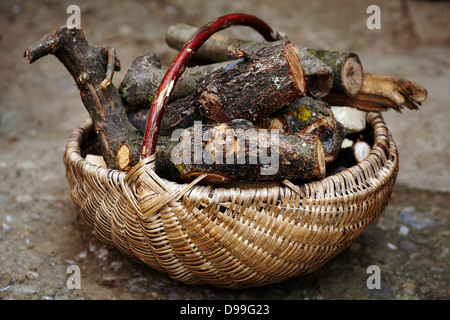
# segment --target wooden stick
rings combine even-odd
[[[237,118],[241,118],[256,122],[267,116],[298,97],[306,93],[306,85],[301,64],[291,44],[283,43],[277,46],[264,48],[252,55],[250,61],[243,61],[219,70],[203,81],[197,90],[195,100],[202,118],[210,122],[225,122]]]
[[[315,99],[310,97],[303,97],[297,99],[258,123],[258,126],[268,129],[277,129],[287,134],[303,136],[318,136],[324,149],[325,159],[327,164],[335,160],[339,152],[346,133],[344,128],[335,118],[328,104],[319,99]]]
[[[121,95],[127,113],[133,113],[142,109],[149,109],[153,101],[157,89],[166,71],[162,69],[160,60],[155,53],[151,52],[134,59],[126,73],[119,87],[119,92]],[[233,61],[212,64],[186,68],[183,74],[174,88],[170,97],[169,102],[185,97],[193,93],[205,78],[207,78],[211,73],[224,67],[233,62]],[[168,110],[164,111],[163,120],[165,116]]]
[[[350,96],[355,96],[361,89],[363,81],[363,68],[360,60],[357,54],[350,52],[344,52],[328,50],[307,48],[306,50],[308,51],[332,68],[333,76],[333,84],[330,93],[344,94]]]
[[[159,135],[168,136],[176,129],[181,128],[186,128],[193,125],[195,120],[203,120],[196,105],[198,101],[196,99],[193,94],[187,97],[178,99],[166,105],[161,121],[159,131]],[[130,113],[128,117],[130,121],[137,130],[139,134],[144,135],[146,128],[148,119],[149,109],[142,109],[138,111]]]
[[[326,167],[322,145],[317,136],[292,135],[281,133],[277,130],[264,130],[243,119],[236,119],[226,123],[195,125],[183,130],[177,139],[160,136],[158,139],[156,163],[156,172],[168,179],[183,182],[189,182],[201,175],[207,174],[203,182],[207,184],[221,184],[233,181],[280,181],[284,179],[319,179],[325,176]]]
[[[258,121],[272,113],[288,103],[294,100],[305,92],[305,83],[300,62],[292,47],[289,43],[282,43],[276,46],[264,48],[249,57],[242,53],[244,58],[214,72],[201,83],[195,92],[187,97],[168,103],[165,108],[160,127],[160,134],[169,135],[175,128],[186,128],[192,125],[195,120],[201,119],[210,123],[225,122],[235,119],[241,118],[253,121]],[[142,123],[146,118],[144,110],[130,115],[130,121],[141,131],[143,127]]]
[[[265,47],[277,45],[286,39],[272,42],[264,41],[253,41],[231,38],[219,34],[215,34],[196,52],[195,56],[199,60],[205,63],[213,63],[237,59],[235,52],[239,50],[250,53],[254,53]],[[320,98],[325,96],[329,93],[333,83],[333,77],[331,68],[328,65],[321,61],[305,49],[294,45],[297,54],[303,67],[308,91],[313,97]],[[190,36],[195,32],[197,28],[184,24],[178,24],[170,26],[166,32],[166,41],[169,46],[175,49],[180,49]]]
[[[350,106],[361,110],[381,112],[391,109],[401,112],[404,107],[413,110],[417,110],[422,103],[427,99],[427,90],[417,83],[403,78],[396,77],[372,73],[364,73],[364,78],[363,85],[359,93],[354,97],[350,97],[340,94],[331,94],[324,98],[330,105],[337,106]]]
[[[297,57],[289,44],[281,44],[274,47],[263,48],[260,52],[252,56],[252,61],[239,60],[235,63],[226,66],[213,73],[201,83],[195,92],[188,97],[176,100],[167,104],[161,121],[160,134],[169,135],[175,128],[185,128],[193,124],[193,121],[201,119],[212,123],[217,122],[224,122],[237,118],[243,118],[253,121],[257,121],[295,99],[304,92],[305,83],[302,74],[302,69]],[[140,111],[130,115],[130,121],[142,132],[143,122],[146,118],[145,111]]]
[[[136,133],[136,129],[129,123],[118,91],[111,82],[114,71],[120,69],[120,64],[113,48],[105,47],[94,47],[89,45],[82,29],[69,29],[65,26],[57,28],[51,33],[46,35],[37,43],[27,49],[24,55],[31,63],[49,54],[55,55],[63,64],[72,76],[78,86],[83,103],[93,120],[95,126],[95,130],[102,147],[102,152],[108,167],[126,171],[139,161],[141,146],[141,137]]]

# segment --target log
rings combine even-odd
[[[350,97],[340,94],[331,94],[324,98],[330,105],[337,106],[348,106],[367,111],[383,112],[392,109],[401,112],[404,107],[413,110],[417,110],[422,103],[427,99],[427,90],[417,83],[403,78],[373,73],[364,73],[363,85],[359,93],[355,97]]]
[[[263,128],[270,129],[278,129],[282,132],[287,134],[299,136],[317,136],[321,141],[324,150],[325,160],[327,164],[335,160],[339,153],[341,146],[346,134],[344,127],[334,116],[329,105],[319,99],[315,99],[310,97],[302,97],[284,107],[261,121],[257,125]]]
[[[215,72],[199,86],[194,96],[197,106],[202,118],[210,122],[225,122],[233,119],[242,118],[255,122],[262,119],[298,97],[305,94],[306,86],[302,66],[291,44],[286,42],[276,46],[264,48],[248,57],[243,53],[244,60],[238,60],[236,64],[230,65]]]
[[[319,179],[325,177],[326,169],[322,145],[319,139],[314,136],[296,136],[280,133],[277,129],[273,131],[262,129],[243,119],[236,119],[226,123],[214,124],[205,124],[197,123],[186,129],[178,131],[175,138],[159,136],[156,151],[156,172],[161,176],[171,180],[182,182],[189,182],[206,173],[206,177],[201,181],[206,184],[222,184],[235,181],[280,181],[284,179]]]
[[[361,89],[363,81],[363,67],[359,58],[358,55],[352,52],[345,52],[329,50],[305,48],[308,51],[332,68],[333,80],[333,84],[330,93],[344,94],[348,96],[355,96]]]
[[[134,59],[119,86],[119,92],[122,98],[126,112],[130,114],[138,111],[142,109],[149,109],[155,96],[157,90],[166,71],[162,69],[159,57],[155,53],[151,52]],[[169,102],[185,97],[193,93],[205,78],[213,72],[226,66],[233,61],[223,62],[208,65],[186,68],[172,92]]]
[[[254,41],[231,38],[218,34],[214,34],[196,53],[197,60],[206,63],[214,63],[237,59],[236,51],[239,50],[250,53],[254,53],[265,47],[278,45],[286,40],[270,41]],[[333,84],[333,77],[331,68],[313,55],[305,49],[297,46],[294,46],[296,52],[303,67],[308,91],[311,96],[318,98],[322,98],[328,94]],[[166,32],[166,41],[169,46],[175,49],[180,49],[190,36],[196,31],[195,27],[184,24],[178,24],[170,26]]]
[[[69,29],[65,26],[56,29],[51,33],[46,35],[39,42],[29,47],[23,55],[32,63],[48,54],[52,54],[57,57],[73,77],[79,90],[84,105],[93,120],[96,134],[101,144],[102,153],[108,167],[126,171],[139,161],[142,139],[128,120],[118,91],[111,82],[114,71],[120,69],[120,63],[113,48],[92,46],[88,44],[83,29]],[[120,149],[121,151],[120,162],[117,158]]]
[[[193,125],[195,121],[200,121],[202,118],[197,108],[195,99],[192,94],[190,96],[176,100],[166,105],[161,121],[158,135],[167,136],[171,135],[174,130],[180,128],[186,128]],[[142,109],[140,110],[129,114],[128,119],[137,130],[140,135],[144,135],[147,123],[149,113],[149,109]]]
[[[175,128],[186,128],[192,125],[197,120],[203,120],[210,123],[225,122],[239,118],[247,119],[254,122],[260,120],[290,102],[294,100],[305,92],[305,84],[302,67],[290,44],[284,43],[275,46],[264,48],[254,54],[248,55],[242,52],[243,58],[213,72],[207,77],[191,95],[168,103],[165,107],[158,134],[165,135],[170,135]],[[145,129],[148,116],[148,110],[143,110],[130,114],[129,119],[141,134]]]

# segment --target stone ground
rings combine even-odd
[[[137,1],[15,1],[7,0],[0,3],[0,299],[132,299],[351,299],[413,299],[428,300],[449,298],[449,262],[450,154],[448,89],[450,74],[450,2],[436,1],[344,1],[309,1],[297,0],[261,1],[203,1],[197,0]],[[156,52],[167,67],[177,52],[165,46],[164,32],[172,24],[182,22],[199,26],[220,15],[232,12],[248,12],[263,18],[275,29],[286,32],[293,42],[305,46],[358,52],[363,62],[365,71],[396,75],[418,82],[428,89],[429,97],[419,111],[385,112],[384,117],[399,148],[400,158],[400,173],[389,205],[379,219],[367,229],[356,243],[316,272],[278,284],[255,289],[229,290],[206,286],[190,286],[182,284],[139,263],[127,260],[115,249],[98,241],[81,217],[70,199],[62,158],[67,137],[77,124],[88,116],[82,104],[70,75],[54,57],[47,57],[30,66],[22,56],[25,49],[59,25],[64,25],[68,16],[66,9],[72,3],[81,7],[81,23],[91,44],[108,45],[116,48],[123,67],[122,72],[116,74],[114,82],[118,84],[128,66],[135,57],[150,51]],[[381,30],[370,30],[366,27],[367,7],[376,3],[381,9]],[[81,289],[67,289],[67,267],[74,264],[81,268]],[[369,265],[378,265],[381,271],[381,289],[369,290],[366,285]],[[235,36],[258,37],[246,28],[234,28],[224,32]]]

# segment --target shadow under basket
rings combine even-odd
[[[368,157],[354,166],[320,180],[297,185],[287,181],[278,184],[223,187],[204,186],[196,184],[181,184],[161,178],[154,171],[154,157],[140,162],[128,173],[97,166],[86,161],[84,157],[87,147],[94,136],[92,121],[88,118],[72,133],[67,143],[64,159],[72,199],[99,239],[116,247],[128,257],[140,260],[149,266],[187,284],[207,284],[227,288],[243,288],[267,285],[315,271],[358,239],[362,233],[379,215],[387,205],[398,173],[398,157],[397,148],[380,113],[367,113],[367,124],[373,128],[373,146]]]

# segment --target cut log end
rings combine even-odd
[[[124,144],[120,145],[117,152],[116,161],[116,165],[117,169],[124,171],[129,171],[131,168],[131,151],[128,145]]]
[[[323,74],[318,73],[310,75],[309,76],[309,83],[307,84],[309,93],[314,97],[317,98],[322,98],[326,96],[330,91],[333,85],[333,77],[329,74]]]
[[[289,43],[285,43],[284,50],[285,48],[285,56],[288,63],[289,73],[290,73],[290,77],[292,81],[296,87],[299,95],[304,95],[306,92],[306,84],[304,72],[303,68],[294,46]]]
[[[342,64],[341,73],[342,85],[347,95],[354,96],[359,93],[362,87],[363,83],[363,68],[361,62],[359,58],[356,54],[349,54],[345,59]]]
[[[357,141],[353,146],[354,157],[358,163],[364,160],[369,154],[371,150],[371,148],[369,145],[369,144],[364,141]]]

